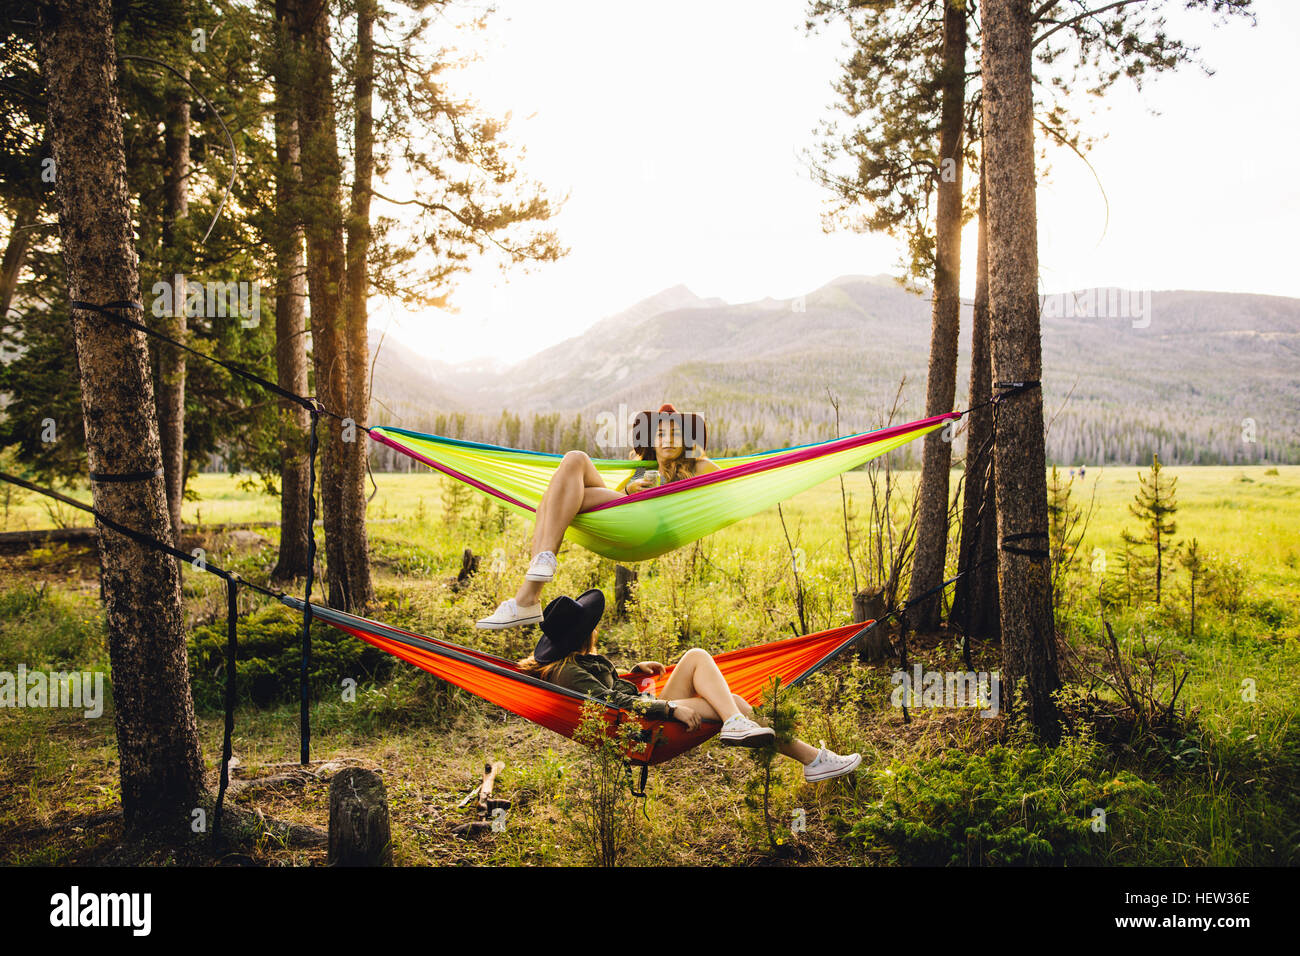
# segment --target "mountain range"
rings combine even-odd
[[[375,360],[375,420],[489,442],[504,442],[511,415],[522,423],[507,436],[539,449],[585,436],[591,445],[600,413],[656,407],[663,401],[708,415],[710,447],[716,453],[792,445],[881,426],[897,392],[901,396],[895,422],[923,416],[931,305],[928,291],[911,291],[889,276],[843,276],[801,297],[731,304],[675,286],[600,321],[583,333],[507,367],[436,362],[386,343]],[[1042,334],[1049,459],[1058,463],[1148,463],[1154,452],[1166,463],[1300,462],[1300,438],[1293,423],[1300,406],[1300,299],[1236,293],[1099,289],[1043,297]],[[966,407],[971,303],[963,304],[956,407]],[[831,398],[839,402],[839,426]]]

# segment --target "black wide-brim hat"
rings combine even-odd
[[[666,420],[675,422],[683,439],[683,445],[688,454],[696,445],[702,450],[707,448],[707,427],[704,417],[698,413],[688,412],[679,412],[671,405],[666,404],[657,411],[641,411],[633,421],[633,447],[637,455],[643,460],[654,461],[656,457],[654,444],[660,422]]]
[[[580,595],[576,600],[567,596],[560,596],[551,601],[543,611],[543,620],[540,626],[543,634],[536,646],[533,656],[536,663],[545,664],[560,660],[585,645],[603,615],[605,600],[603,592],[596,587]]]

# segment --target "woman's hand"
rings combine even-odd
[[[665,673],[667,669],[665,665],[656,661],[644,661],[635,665],[632,669],[633,673],[638,672],[657,676]]]
[[[684,702],[674,702],[673,713],[674,718],[685,725],[688,731],[694,731],[700,726],[701,720],[700,714],[689,705]]]
[[[660,474],[656,471],[648,474],[641,478],[629,481],[625,487],[625,490],[628,495],[656,487],[660,484]]]

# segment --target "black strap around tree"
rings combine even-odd
[[[161,468],[124,473],[113,473],[89,472],[90,481],[106,483],[125,483],[151,480],[157,477],[163,477],[165,471]]]
[[[1017,547],[1007,542],[1050,539],[1048,532],[1026,532],[1003,536],[1000,543],[1000,549],[1006,552],[1035,558],[1045,558],[1050,557],[1050,549],[1035,548]]]

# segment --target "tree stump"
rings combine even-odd
[[[329,799],[328,862],[330,866],[386,866],[392,863],[389,811],[384,784],[376,772],[361,768],[346,768],[335,775],[331,783]]]
[[[462,557],[462,566],[451,586],[452,592],[457,592],[467,585],[472,576],[476,573],[479,567],[480,559],[470,548],[465,548]]]
[[[616,565],[615,570],[614,596],[615,600],[614,619],[625,619],[627,611],[627,602],[632,597],[635,583],[637,579],[637,572],[622,565]]]
[[[892,653],[886,626],[882,623],[867,632],[858,645],[858,657],[861,662],[877,663],[886,660]],[[881,620],[886,614],[884,595],[880,589],[862,590],[853,596],[853,614],[855,622],[864,622],[872,620]]]

